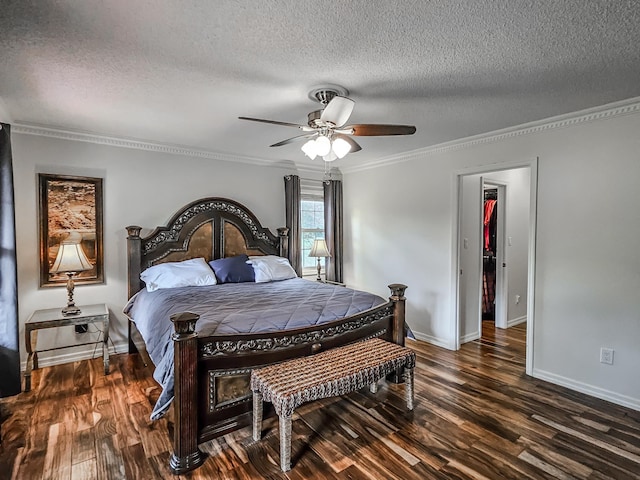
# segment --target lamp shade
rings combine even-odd
[[[88,259],[80,243],[75,238],[73,239],[68,238],[60,244],[56,258],[50,271],[51,273],[70,272],[77,272],[91,270],[93,266]]]
[[[322,239],[315,239],[311,250],[309,254],[310,257],[329,257],[331,256],[328,249],[325,239],[321,238]]]
[[[337,136],[332,143],[332,150],[339,159],[343,158],[346,154],[350,152],[351,146],[344,138]]]
[[[322,157],[325,162],[332,162],[338,159],[337,155],[331,150],[328,154]]]
[[[321,134],[315,141],[316,153],[319,156],[323,156],[328,155],[331,150],[331,142],[329,138]]]
[[[301,148],[301,149],[312,161],[317,155],[317,151],[316,146],[315,139],[310,139],[312,140],[307,141]]]

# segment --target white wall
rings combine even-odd
[[[455,299],[450,288],[453,248],[452,237],[454,172],[483,165],[494,165],[498,169],[506,162],[521,161],[539,157],[535,317],[533,375],[640,410],[640,377],[636,374],[640,360],[640,251],[637,240],[640,236],[640,158],[640,115],[637,108],[625,108],[613,113],[599,114],[511,134],[497,135],[490,141],[471,141],[466,144],[416,153],[402,161],[372,169],[344,173],[344,192],[346,217],[345,242],[348,258],[345,274],[348,284],[383,293],[387,282],[407,283],[408,322],[418,337],[445,346],[454,346],[452,306]],[[615,348],[615,363],[611,366],[598,363],[600,346]]]
[[[39,265],[37,193],[37,173],[54,173],[100,177],[104,178],[104,259],[105,283],[101,285],[77,285],[74,294],[77,304],[107,303],[111,313],[111,336],[119,351],[124,351],[126,338],[126,320],[121,311],[127,300],[126,279],[126,225],[138,225],[144,227],[143,234],[164,223],[182,206],[196,199],[208,196],[228,197],[248,206],[264,225],[273,231],[284,224],[284,174],[297,173],[290,168],[252,165],[123,148],[23,134],[13,133],[12,138],[16,209],[20,334],[23,339],[24,322],[34,310],[66,306],[66,292],[63,287],[39,289]],[[72,327],[39,331],[38,348],[46,348],[69,343],[87,341],[98,334],[75,334]],[[41,364],[45,365],[83,357],[93,352],[93,347],[80,349],[58,350],[41,354]]]
[[[406,293],[408,300],[407,307],[408,323],[418,338],[441,344],[448,344],[452,335],[448,319],[450,315],[450,277],[451,259],[449,253],[451,241],[451,170],[445,159],[430,158],[397,165],[343,174],[343,189],[345,213],[344,236],[345,259],[344,272],[345,280],[348,285],[385,296],[389,296],[388,283],[406,283],[409,287]],[[428,168],[421,166],[420,162],[428,162]]]

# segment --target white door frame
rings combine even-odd
[[[452,185],[452,195],[453,211],[457,213],[452,223],[452,257],[451,279],[452,317],[451,321],[452,331],[452,340],[451,344],[457,351],[460,347],[459,290],[460,286],[459,272],[460,264],[460,240],[459,236],[461,215],[461,198],[462,190],[461,185],[463,176],[527,167],[530,169],[530,197],[528,259],[527,316],[526,349],[526,374],[532,375],[533,365],[535,314],[535,267],[537,208],[537,193],[538,157],[528,160],[507,162],[466,168],[453,172]]]
[[[481,176],[482,188],[483,192],[485,185],[497,188],[497,203],[496,262],[495,308],[495,327],[503,329],[507,329],[508,287],[508,273],[506,268],[506,190],[507,186],[505,183],[493,180],[488,180]],[[480,321],[479,331],[482,332],[482,317]],[[481,208],[484,209],[484,202],[481,201]],[[482,289],[482,278],[480,288]]]

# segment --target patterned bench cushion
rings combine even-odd
[[[379,339],[370,339],[323,352],[315,355],[291,360],[252,371],[251,387],[254,392],[260,392],[264,401],[272,402],[278,416],[291,416],[294,410],[303,403],[319,399],[343,395],[372,384],[401,367],[415,368],[415,353],[408,348]]]

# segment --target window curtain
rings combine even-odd
[[[339,180],[326,180],[323,182],[324,192],[325,237],[331,257],[325,258],[326,281],[343,282],[343,205],[342,182]]]
[[[301,195],[300,180],[299,176],[295,175],[288,175],[284,177],[285,189],[285,197],[286,225],[289,229],[288,246],[290,263],[300,278],[302,275],[301,242],[301,231],[300,208]]]
[[[21,392],[19,344],[18,335],[17,271],[14,198],[12,160],[10,137],[10,125],[0,123],[0,272],[0,398],[17,394]]]

